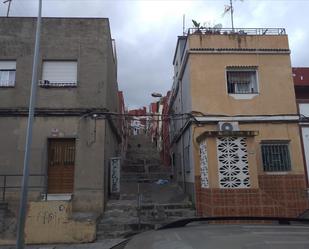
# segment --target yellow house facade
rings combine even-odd
[[[188,34],[178,38],[173,64],[175,70],[170,109],[175,118],[171,120],[172,154],[175,175],[185,191],[191,195],[199,214],[208,216],[229,215],[298,216],[308,208],[308,198],[299,131],[297,110],[293,83],[288,39],[284,29],[253,29],[241,30],[189,29]]]

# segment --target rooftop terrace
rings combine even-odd
[[[187,35],[197,34],[201,34],[212,35],[212,34],[217,35],[236,35],[234,34],[241,35],[286,35],[286,32],[284,28],[233,28],[235,29],[229,28],[207,28],[201,27],[203,28],[189,28],[188,31]]]

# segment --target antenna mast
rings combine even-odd
[[[233,5],[233,0],[230,0],[231,15],[232,30],[234,31],[234,27],[233,12],[234,12]]]
[[[8,2],[7,14],[6,17],[9,17],[10,9],[12,0],[6,0],[2,3],[7,3]]]
[[[185,36],[185,14],[183,14],[183,36]]]

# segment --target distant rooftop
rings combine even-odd
[[[284,28],[233,28],[235,29],[229,28],[189,28],[188,31],[187,35],[195,34],[216,35],[286,35],[286,32]]]
[[[297,86],[309,86],[309,67],[294,67],[293,69],[292,67],[293,77],[294,85]]]

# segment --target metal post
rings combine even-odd
[[[2,199],[4,203],[5,201],[6,187],[6,175],[2,176],[4,177],[3,182],[3,192]]]
[[[138,224],[138,231],[140,231],[141,227],[141,202],[140,187],[140,182],[138,182],[137,189],[137,208]]]
[[[25,149],[23,170],[22,187],[20,204],[19,213],[19,218],[17,234],[17,240],[16,245],[17,249],[24,249],[24,232],[26,216],[27,201],[28,189],[29,167],[30,156],[32,140],[32,128],[34,116],[34,111],[36,94],[37,86],[39,56],[40,44],[41,21],[42,5],[42,0],[38,0],[39,2],[37,22],[36,31],[35,43],[33,65],[32,76],[31,89],[29,109],[27,129]]]
[[[185,14],[183,14],[183,36],[185,36]]]
[[[7,14],[6,17],[9,17],[10,9],[12,0],[7,0],[2,3],[7,3],[8,2]]]
[[[231,17],[232,29],[234,32],[234,28],[233,15],[233,10],[234,12],[233,7],[233,0],[230,0],[231,13]]]

